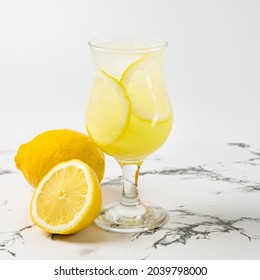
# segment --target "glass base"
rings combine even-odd
[[[137,203],[136,205],[132,205],[123,204],[119,202],[107,205],[103,208],[101,212],[95,221],[96,225],[100,227],[101,229],[113,232],[122,233],[138,233],[151,230],[159,227],[165,223],[167,215],[166,211],[162,208],[156,205],[148,203],[144,205],[143,203]]]

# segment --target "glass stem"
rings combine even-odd
[[[124,206],[135,206],[141,203],[138,192],[138,180],[139,172],[142,162],[140,163],[133,164],[125,163],[118,161],[121,167],[123,175],[123,191],[121,196],[120,203]]]

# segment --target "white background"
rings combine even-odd
[[[170,279],[175,279],[196,280],[200,279],[207,280],[232,279],[245,280],[243,279],[258,280],[259,278],[259,261],[252,261],[241,260],[237,261],[231,260],[198,260],[189,261],[185,260],[142,260],[140,263],[140,260],[84,260],[46,260],[42,261],[36,260],[26,260],[13,262],[2,260],[1,275],[5,277],[4,279],[14,279],[19,277],[22,275],[28,279],[38,280],[55,279],[84,279],[95,280],[110,279],[115,280],[117,279],[124,280]],[[116,273],[118,269],[138,269],[139,273],[138,276],[128,275],[130,276],[108,276],[104,275],[100,276],[93,276],[89,275],[85,276],[68,276],[64,275],[60,276],[54,276],[54,270],[59,269],[59,265],[63,269],[68,269],[68,273],[71,268],[86,269],[108,269],[110,265]],[[148,271],[148,267],[207,267],[207,274],[203,276],[201,275],[185,275],[176,273],[174,276],[170,275],[157,275],[155,276],[147,275]]]
[[[84,113],[89,90],[92,82],[92,63],[87,43],[91,38],[109,35],[144,35],[164,39],[169,42],[168,54],[165,63],[165,74],[166,82],[175,112],[175,123],[171,137],[174,141],[215,142],[256,142],[260,140],[260,1],[256,0],[132,0],[125,1],[117,0],[0,0],[0,139],[9,139],[15,137],[22,140],[28,139],[45,130],[56,128],[71,128],[84,131]]]

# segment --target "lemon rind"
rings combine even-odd
[[[107,141],[97,141],[93,135],[88,127],[89,126],[86,126],[86,130],[87,130],[89,136],[97,142],[99,146],[105,146],[110,145],[117,141],[125,132],[129,124],[132,111],[131,105],[129,97],[126,92],[125,88],[116,78],[112,76],[102,69],[98,70],[108,79],[112,82],[116,84],[120,89],[121,94],[122,94],[124,99],[126,100],[127,108],[126,121],[123,127],[124,128],[119,131],[121,132],[117,134],[112,138],[111,139],[113,140]]]
[[[122,74],[120,79],[119,82],[125,89],[126,94],[127,94],[131,105],[131,107],[133,107],[130,96],[127,93],[128,91],[127,90],[124,84],[130,79],[126,77],[128,76],[128,75],[135,71],[135,67],[139,67],[137,66],[152,55],[148,54],[145,54],[140,58],[132,63],[126,68]],[[171,117],[172,113],[172,110],[173,109],[169,108],[170,109],[168,113],[162,117],[159,117],[157,121],[155,122],[158,123],[158,124],[166,122]],[[139,119],[146,122],[151,123],[153,123],[153,118],[146,118],[142,116],[132,108],[132,115],[133,114]]]
[[[44,230],[48,232],[62,234],[69,234],[79,230],[76,229],[88,211],[90,207],[89,206],[93,198],[93,191],[98,181],[97,177],[96,177],[97,181],[92,179],[92,175],[97,176],[96,175],[92,168],[83,162],[76,159],[74,159],[69,161],[61,163],[57,165],[46,174],[41,181],[35,191],[32,198],[30,206],[30,211],[31,217],[34,223],[38,226]],[[87,190],[86,199],[82,208],[75,216],[70,222],[57,226],[53,226],[47,223],[38,216],[36,202],[39,195],[44,185],[47,181],[57,170],[73,165],[79,168],[84,172],[86,181],[89,186],[93,186]]]

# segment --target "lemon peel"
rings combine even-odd
[[[93,223],[100,211],[102,202],[101,191],[98,179],[92,168],[83,162],[78,160],[72,160],[57,165],[46,174],[35,191],[32,197],[30,207],[30,214],[34,223],[43,230],[50,233],[63,234],[70,234],[78,232]]]

